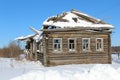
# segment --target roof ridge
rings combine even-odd
[[[98,22],[102,24],[107,24],[103,21],[101,21],[101,20],[89,15],[77,10],[73,9],[72,8],[71,13],[72,13],[82,17],[85,18],[90,21],[94,23],[98,23]]]

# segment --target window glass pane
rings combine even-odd
[[[83,45],[83,49],[85,49],[85,45]]]
[[[72,48],[74,49],[74,44],[72,44]]]
[[[58,43],[61,43],[61,39],[58,39]]]
[[[86,50],[88,50],[88,42],[86,45]]]
[[[100,44],[100,48],[102,48],[101,42]]]
[[[74,40],[69,40],[69,43],[74,43]]]
[[[71,44],[69,44],[69,49],[71,49]]]
[[[54,44],[54,49],[57,49],[57,44]]]
[[[58,43],[58,40],[56,39],[55,38],[54,43]]]
[[[56,43],[56,39],[54,39],[54,43]]]
[[[58,51],[60,51],[60,44],[58,44]]]
[[[58,44],[58,48],[60,49],[60,44]]]
[[[97,49],[99,49],[99,44],[97,42]]]

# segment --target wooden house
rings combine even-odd
[[[65,12],[59,15],[54,16],[49,18],[43,22],[43,26],[42,29],[38,30],[33,29],[35,28],[30,28],[36,33],[35,35],[17,39],[26,41],[27,44],[26,47],[28,54],[30,54],[30,58],[37,60],[40,60],[43,64],[45,66],[61,65],[68,64],[82,64],[99,63],[106,64],[111,63],[111,54],[110,50],[111,46],[111,39],[110,35],[112,31],[111,30],[111,29],[115,28],[111,25],[102,21],[103,20],[97,19],[95,18],[83,13],[76,10],[72,10],[69,12]]]

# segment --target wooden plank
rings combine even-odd
[[[44,31],[48,36],[47,35],[48,39],[47,42],[44,43],[48,43],[45,45],[47,45],[45,50],[47,50],[47,53],[46,51],[48,58],[48,65],[52,65],[53,63],[56,64],[61,64],[78,63],[107,63],[108,61],[108,57],[110,62],[110,55],[108,56],[109,52],[108,48],[109,50],[110,46],[109,48],[110,42],[109,38],[110,39],[109,35],[110,37],[110,32],[98,32],[100,31],[96,32],[92,32],[88,31],[81,29],[83,30],[75,29],[71,30],[67,29],[69,30],[62,30],[64,31],[60,30],[56,31],[52,30]],[[56,53],[53,48],[53,39],[56,38],[62,38],[62,51],[60,53]],[[90,38],[90,51],[88,52],[83,52],[82,49],[82,38]],[[69,52],[68,45],[68,38],[76,38],[76,51],[74,52]],[[96,51],[96,38],[103,38],[103,48],[104,48],[102,52]]]

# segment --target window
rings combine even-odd
[[[43,44],[42,41],[39,45],[40,52],[43,52]]]
[[[96,41],[96,51],[102,51],[103,49],[103,38],[97,38]]]
[[[76,43],[75,45],[76,41],[74,38],[69,38],[68,41],[68,47],[69,51],[75,51],[75,49]]]
[[[61,51],[62,49],[62,45],[61,47],[62,43],[62,39],[60,38],[54,38],[54,51]]]
[[[83,51],[89,51],[90,49],[90,39],[88,38],[83,38],[82,41],[82,47]]]

